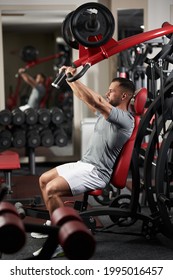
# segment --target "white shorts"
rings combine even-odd
[[[73,195],[78,195],[87,191],[103,188],[107,185],[106,184],[102,179],[98,177],[98,173],[95,167],[91,164],[82,162],[83,161],[76,161],[78,162],[73,162],[64,164],[56,167],[58,174],[64,178],[68,183],[70,187],[71,191]]]

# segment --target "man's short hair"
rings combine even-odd
[[[135,90],[135,86],[133,82],[127,78],[117,77],[113,79],[112,82],[117,82],[115,81],[119,82],[121,88],[122,87],[126,92],[126,90],[132,94],[132,96],[134,95],[136,88]]]

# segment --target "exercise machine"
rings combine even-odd
[[[170,40],[170,45],[164,48],[162,52],[155,59],[150,61],[151,69],[148,71],[151,78],[153,100],[149,98],[149,104],[144,115],[145,104],[147,100],[146,91],[139,92],[135,100],[134,105],[136,122],[135,129],[132,136],[123,148],[111,179],[116,188],[119,186],[121,188],[125,187],[128,172],[131,167],[132,179],[132,190],[131,195],[120,195],[114,198],[109,206],[95,207],[88,209],[88,197],[91,195],[100,195],[103,190],[97,190],[84,194],[84,201],[75,205],[83,221],[94,231],[96,227],[90,223],[91,217],[109,216],[112,222],[112,226],[117,225],[126,227],[133,225],[138,219],[143,222],[142,229],[142,233],[147,239],[151,239],[158,233],[166,234],[172,238],[172,225],[169,214],[172,205],[172,201],[169,197],[170,183],[163,191],[163,186],[159,185],[158,178],[155,182],[156,200],[150,187],[146,189],[146,201],[151,213],[147,214],[142,212],[139,202],[139,196],[141,189],[139,162],[142,143],[154,117],[154,127],[147,144],[149,164],[151,166],[155,157],[156,146],[160,154],[157,162],[156,174],[158,174],[162,166],[168,166],[164,153],[171,149],[172,140],[171,125],[168,130],[164,124],[169,117],[164,109],[164,99],[171,96],[172,88],[172,81],[167,74],[163,75],[163,68],[167,69],[167,63],[163,66],[162,62],[168,59],[171,64],[172,58],[171,54],[172,48],[171,40],[173,31],[173,26],[166,22],[160,28],[117,41],[112,38],[114,30],[114,20],[112,15],[108,9],[102,5],[97,3],[88,3],[81,6],[67,16],[63,25],[64,39],[71,38],[65,33],[69,31],[72,38],[68,43],[79,49],[79,58],[72,65],[77,68],[81,66],[82,70],[73,77],[67,77],[63,71],[57,76],[52,85],[57,88],[67,79],[70,83],[82,77],[89,69],[93,65],[99,62],[136,45],[149,40],[166,35]],[[24,207],[25,214],[36,217],[49,218],[47,211]],[[159,73],[161,84],[160,94],[156,96],[155,80],[154,76]],[[161,147],[158,144],[158,135],[162,130],[168,142],[163,141]],[[124,165],[128,160],[128,164],[125,175],[124,169]],[[164,173],[162,170],[161,181],[165,180]],[[129,148],[131,154],[127,153]],[[171,166],[171,159],[168,165]],[[122,179],[118,183],[117,179]],[[151,151],[151,158],[149,157]]]
[[[86,226],[83,222],[77,211],[69,207],[65,207],[57,209],[52,213],[51,218],[51,227],[46,227],[42,225],[26,223],[23,222],[21,218],[22,213],[19,205],[15,207],[14,205],[6,201],[2,201],[6,193],[6,189],[2,188],[0,192],[0,218],[1,222],[0,227],[0,255],[5,254],[13,254],[17,252],[25,246],[27,238],[26,233],[35,231],[47,234],[48,236],[38,256],[33,256],[26,259],[36,260],[40,260],[51,259],[52,255],[59,244],[61,245],[64,251],[66,258],[74,260],[81,259],[83,260],[91,258],[94,253],[95,249],[95,242],[94,237],[91,232]],[[81,250],[82,246],[85,246],[85,250]]]

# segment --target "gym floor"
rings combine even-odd
[[[148,240],[143,236],[141,235],[142,225],[142,221],[138,220],[135,224],[127,227],[123,227],[115,226],[110,228],[106,231],[102,231],[102,227],[107,226],[111,224],[110,218],[106,216],[99,217],[99,226],[98,230],[94,235],[96,242],[96,249],[94,254],[91,259],[96,260],[169,260],[173,260],[173,241],[160,233],[155,236],[153,240]],[[13,199],[21,199],[30,197],[33,198],[40,195],[38,184],[38,176],[52,167],[51,165],[39,164],[36,168],[36,175],[29,175],[28,167],[24,166],[18,171],[14,171],[12,175],[12,179],[13,185],[12,187],[13,193],[9,196]],[[40,248],[44,243],[46,239],[33,239],[28,232],[25,246],[21,250],[14,254],[2,254],[1,259],[4,260],[21,260],[31,258],[33,252]],[[23,222],[28,222],[42,224],[44,220],[28,217],[26,217]],[[97,207],[100,206],[93,198],[90,198],[89,202],[91,206]],[[147,214],[148,210],[147,206],[143,206],[142,211]],[[57,259],[68,259],[65,257],[60,257]],[[4,174],[0,174],[2,178]],[[64,198],[69,200],[72,198]],[[85,251],[85,245],[83,249]]]

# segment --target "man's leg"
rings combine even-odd
[[[48,210],[50,214],[57,208],[60,207],[64,206],[64,204],[61,198],[61,197],[66,196],[72,196],[72,194],[69,185],[65,179],[59,175],[56,168],[54,168],[49,171],[46,172],[41,175],[39,180],[40,188],[42,193],[43,199]]]

